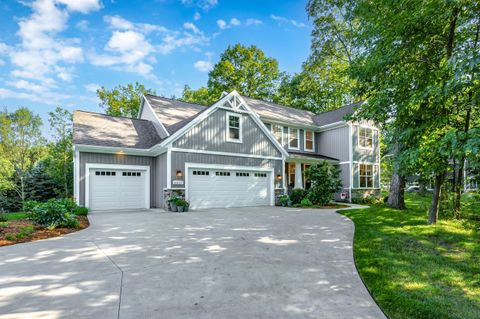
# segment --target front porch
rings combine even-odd
[[[294,153],[290,153],[290,157],[285,163],[285,186],[288,193],[290,193],[292,189],[298,188],[301,189],[308,189],[312,186],[306,175],[306,172],[309,167],[323,161],[326,161],[333,165],[338,165],[338,160],[328,157],[320,155],[314,154]]]

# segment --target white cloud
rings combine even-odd
[[[202,72],[206,72],[210,71],[213,67],[212,63],[209,61],[199,60],[194,63],[194,68]]]
[[[201,19],[201,14],[198,12],[196,12],[193,17],[196,21]]]
[[[115,29],[126,30],[134,29],[134,26],[130,21],[126,20],[120,16],[116,15],[114,16],[104,16],[104,21],[109,24],[110,27]]]
[[[83,32],[88,31],[90,25],[89,21],[85,20],[82,20],[80,21],[75,25],[78,30],[83,31]]]
[[[20,2],[31,10],[31,15],[18,18],[18,30],[16,34],[21,41],[17,44],[10,47],[0,43],[0,54],[5,53],[9,58],[12,65],[11,80],[5,83],[19,91],[2,88],[2,97],[8,96],[19,97],[23,96],[35,102],[39,97],[42,102],[57,95],[53,90],[58,88],[57,81],[67,82],[72,80],[74,70],[73,65],[84,61],[83,49],[79,45],[79,39],[60,38],[60,33],[67,29],[70,12],[88,13],[102,8],[99,0],[38,0],[30,2]],[[84,29],[88,27],[88,21],[82,20],[76,26]]]
[[[286,23],[291,24],[296,27],[301,28],[306,27],[306,24],[303,23],[292,19],[289,20],[288,18],[280,16],[277,16],[273,14],[271,14],[270,17],[271,19],[280,23]]]
[[[80,12],[85,14],[94,11],[96,11],[102,8],[102,5],[99,0],[56,0],[57,2],[65,5],[69,11],[75,11]]]
[[[234,17],[230,19],[231,20],[227,23],[225,20],[221,19],[217,20],[216,22],[218,27],[222,30],[228,29],[232,27],[240,26],[241,25],[241,21],[238,19]]]
[[[95,93],[102,87],[99,85],[94,83],[91,83],[84,85],[84,88],[89,92]]]
[[[202,9],[203,11],[207,11],[214,7],[218,4],[218,0],[181,0],[182,4],[189,6],[195,6]]]
[[[228,27],[226,22],[224,20],[220,19],[216,21],[217,24],[220,29],[226,29]]]
[[[249,18],[246,20],[246,24],[247,26],[254,25],[258,25],[262,24],[262,21],[254,18]]]
[[[232,18],[230,21],[230,25],[233,26],[239,26],[241,24],[240,20],[239,20],[236,18]]]
[[[199,34],[201,33],[199,29],[192,23],[188,22],[185,22],[187,23],[183,23],[185,24],[183,25],[185,29],[190,30],[195,34]]]

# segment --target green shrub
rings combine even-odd
[[[76,228],[79,224],[77,220],[73,211],[71,203],[72,201],[60,199],[51,199],[46,202],[42,203],[38,203],[33,207],[32,207],[29,215],[29,219],[35,223],[44,227],[63,227]]]
[[[28,225],[30,226],[21,227],[20,230],[15,236],[17,239],[21,239],[29,236],[34,233],[34,229],[32,225]]]
[[[300,204],[303,199],[307,196],[308,192],[308,190],[296,188],[298,189],[293,189],[290,195],[290,199],[294,205],[296,204]]]
[[[288,205],[289,197],[288,195],[283,195],[279,197],[280,204],[283,206],[287,206]]]
[[[304,198],[304,200],[303,198],[300,204],[302,206],[308,207],[313,205],[313,204],[308,198]]]
[[[3,212],[0,212],[0,222],[7,222],[8,220],[8,218],[7,213]]]
[[[352,198],[352,202],[356,204],[373,205],[388,201],[388,197],[387,195],[386,199],[381,199],[374,195],[368,195],[370,196],[362,197]]]
[[[308,198],[313,204],[318,205],[324,205],[330,202],[333,198],[334,193],[340,190],[342,185],[340,178],[340,172],[337,168],[330,164],[326,162],[321,162],[313,166],[306,170],[306,174],[307,178],[311,181],[311,187],[308,192]]]
[[[5,239],[10,241],[14,241],[16,238],[14,234],[8,233],[5,235]]]
[[[0,222],[0,228],[7,228],[9,224],[8,222]]]
[[[87,216],[89,211],[88,208],[84,207],[77,207],[75,210],[75,215],[80,216]]]
[[[188,201],[185,200],[181,198],[177,198],[175,202],[177,206],[184,207],[190,206],[189,205]]]

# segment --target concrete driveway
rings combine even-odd
[[[165,213],[157,211],[92,213],[89,217],[92,224],[88,229],[58,238],[0,248],[0,318],[220,318],[385,318],[368,293],[357,274],[353,261],[352,252],[353,222],[331,210],[310,210],[264,207],[259,208],[225,209],[184,213]]]

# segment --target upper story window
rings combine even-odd
[[[299,129],[289,127],[288,130],[288,145],[289,149],[294,149],[298,150],[299,148]]]
[[[304,149],[307,151],[313,151],[314,149],[314,132],[311,130],[305,130],[304,133]]]
[[[241,115],[233,113],[227,113],[227,141],[232,142],[236,142],[241,143],[242,141],[242,130]]]
[[[283,146],[283,126],[274,124],[271,124],[271,131],[277,141]]]
[[[364,127],[359,127],[359,138],[358,142],[360,147],[365,148],[373,149],[373,129]]]

